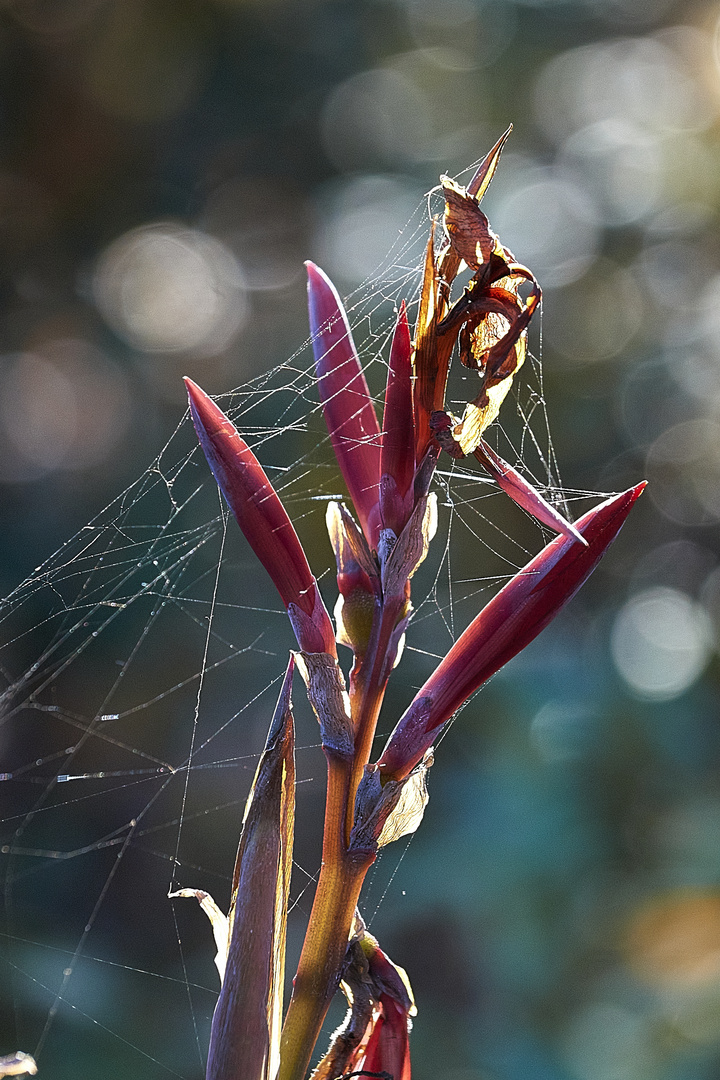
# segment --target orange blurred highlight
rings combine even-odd
[[[685,889],[654,898],[639,909],[627,927],[622,947],[628,964],[635,974],[648,983],[662,989],[697,986],[720,979],[720,893]]]

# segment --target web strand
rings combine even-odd
[[[146,472],[16,588],[0,605],[1,653],[0,728],[9,741],[0,788],[9,797],[3,837],[6,967],[12,975],[18,1039],[51,1067],[57,1028],[80,1018],[127,1052],[126,1069],[138,1054],[167,1075],[200,1076],[216,985],[208,927],[167,901],[168,883],[229,891],[240,820],[292,639],[283,609],[222,508],[186,416]],[[441,530],[413,583],[414,612],[405,656],[394,677],[406,702],[486,599],[542,546],[546,535],[503,497],[472,458],[454,465],[446,458],[438,470]],[[260,457],[304,540],[329,609],[334,605],[334,567],[322,526],[324,504],[343,490],[317,396],[308,340],[287,361],[219,399]],[[382,396],[395,311],[405,298],[412,325],[418,306],[421,256],[428,232],[423,205],[398,239],[387,262],[348,298],[348,312],[373,395]],[[559,502],[585,494],[562,490],[547,416],[541,354],[523,367],[514,405],[509,398],[491,436],[514,463]],[[168,1031],[138,1033],[104,1021],[102,1008],[83,999],[85,964],[87,985],[102,971],[103,994],[114,994],[113,977],[128,971],[163,993],[158,1009],[179,1018],[172,1030],[179,1046],[167,1047]],[[323,782],[315,724],[298,704],[298,760],[307,773],[299,781],[309,801],[322,801]],[[301,857],[293,887],[293,908],[302,908],[316,881],[317,867]],[[374,910],[390,904],[405,848],[384,853],[394,867]],[[111,955],[119,934],[119,948],[132,953],[136,936],[154,960],[144,963]],[[32,896],[55,929],[56,941],[42,935]],[[39,1009],[26,990],[30,983],[52,999]],[[398,717],[383,714],[380,730],[389,731]]]

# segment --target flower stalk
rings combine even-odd
[[[573,525],[484,440],[525,360],[528,327],[542,296],[536,279],[497,238],[479,204],[495,172],[509,129],[490,151],[467,188],[441,177],[445,206],[443,239],[438,243],[439,223],[431,225],[413,340],[404,302],[400,307],[390,350],[382,426],[379,422],[341,300],[325,272],[307,263],[309,314],[318,390],[331,442],[351,503],[329,503],[326,522],[336,560],[338,597],[333,628],[310,566],[286,511],[256,457],[227,416],[190,380],[186,380],[193,422],[211,470],[246,539],[272,579],[287,610],[300,647],[290,664],[247,811],[235,875],[226,973],[213,1024],[207,1080],[304,1080],[330,1002],[340,986],[348,999],[349,1015],[314,1074],[316,1080],[363,1074],[410,1080],[409,1026],[414,1007],[407,977],[385,956],[356,913],[363,881],[381,846],[419,827],[427,798],[427,776],[437,735],[469,697],[553,619],[588,577],[617,534],[645,484],[604,501]],[[455,458],[473,455],[502,491],[558,535],[486,605],[457,640],[399,720],[378,761],[369,762],[387,682],[399,661],[412,614],[411,579],[426,557],[436,529],[437,509],[431,481],[441,452]],[[322,863],[293,990],[280,1036],[281,981],[292,831],[290,679],[296,665],[318,722],[328,768]],[[445,410],[445,392],[452,353],[477,376],[476,392],[459,420]],[[347,684],[337,656],[335,640],[353,652]],[[221,940],[226,929],[203,892],[194,891],[210,914]],[[452,285],[463,265],[471,270],[470,282],[458,297]]]

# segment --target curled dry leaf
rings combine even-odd
[[[467,187],[467,192],[474,196],[479,204],[486,192],[498,166],[500,156],[512,130],[511,124],[486,156],[477,169]],[[450,288],[461,265],[461,260],[451,243],[447,242],[439,253],[437,262],[441,293],[446,299],[449,294]]]
[[[439,341],[449,337],[451,342],[459,335],[460,359],[466,366],[477,370],[480,376],[480,391],[467,407],[461,423],[454,428],[453,435],[463,454],[473,453],[483,432],[497,417],[501,405],[510,388],[513,378],[525,360],[527,327],[540,299],[540,289],[532,273],[516,261],[492,230],[479,205],[479,198],[447,177],[442,177],[441,181],[446,202],[444,222],[449,244],[459,266],[463,263],[476,272],[463,295],[437,325],[436,332]],[[523,282],[529,282],[532,291],[526,303],[521,300],[519,290]],[[495,149],[495,165],[504,140]],[[435,401],[435,410],[443,410],[442,402]]]
[[[491,256],[499,245],[498,238],[491,228],[487,216],[480,210],[478,199],[446,175],[440,177],[445,201],[444,225],[456,254],[469,268],[477,270],[484,264],[489,263]]]
[[[434,762],[432,752],[428,751],[422,760],[408,776],[399,781],[389,780],[383,785],[381,781],[381,773],[376,765],[367,765],[356,796],[355,821],[350,841],[350,848],[358,850],[378,849],[405,835],[413,834],[420,825],[429,797],[427,787],[427,772]]]
[[[185,888],[168,893],[168,898],[195,898],[210,921],[217,949],[215,963],[222,983],[225,973],[229,942],[229,919],[221,910],[210,894],[202,890],[189,888]]]

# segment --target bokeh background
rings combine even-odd
[[[413,1039],[416,1080],[710,1080],[720,1075],[720,97],[719,3],[645,0],[6,0],[0,4],[0,595],[11,592],[59,548],[64,552],[17,594],[4,627],[2,679],[12,687],[54,638],[42,630],[53,600],[78,613],[83,588],[102,602],[119,595],[88,538],[61,547],[99,513],[97,531],[128,543],[123,557],[139,622],[109,629],[97,651],[75,648],[71,678],[46,654],[39,679],[6,696],[0,733],[5,889],[0,1053],[37,1050],[41,1077],[199,1077],[213,995],[212,948],[198,911],[166,902],[182,784],[148,790],[146,771],[187,757],[219,536],[217,500],[208,484],[179,523],[190,546],[214,538],[187,581],[146,585],[159,527],[170,521],[173,465],[150,472],[124,503],[113,501],[159,454],[183,416],[182,373],[218,394],[242,386],[295,355],[307,336],[302,260],[313,257],[351,297],[403,236],[441,171],[456,175],[483,155],[511,121],[516,126],[485,204],[495,231],[541,281],[545,305],[532,337],[562,482],[569,492],[617,490],[646,476],[651,484],[610,555],[569,610],[470,704],[445,737],[430,777],[431,800],[423,827],[407,849],[388,850],[369,886],[365,911],[388,953],[410,971],[419,1009]],[[208,732],[224,731],[192,781],[192,823],[183,832],[182,881],[227,899],[239,815],[269,715],[272,692],[225,729],[225,719],[282,671],[290,639],[278,616],[234,611],[232,597],[277,610],[240,542],[228,529],[221,634],[249,657],[239,685],[208,686]],[[475,613],[467,581],[502,573],[488,549],[458,529],[454,618],[419,620],[406,671],[417,686],[452,636]],[[269,441],[265,460],[278,469],[312,449],[318,430],[291,415],[273,391],[226,399],[251,406],[255,434],[289,424],[290,442]],[[305,535],[326,570],[331,555],[300,489],[308,473],[287,482]],[[299,840],[296,945],[318,849],[309,832]],[[299,756],[303,813],[316,814],[322,795],[322,761]],[[539,534],[495,499],[487,513],[537,551]],[[196,602],[154,637],[147,631],[180,594]],[[402,688],[390,694],[385,732],[408,699]],[[86,774],[84,782],[52,786],[56,772]],[[302,745],[315,741],[299,706]],[[192,450],[186,423],[175,459]],[[88,605],[87,638],[103,620]],[[140,840],[134,814],[152,824]],[[542,413],[530,425],[545,439]],[[124,534],[126,504],[137,512]]]

